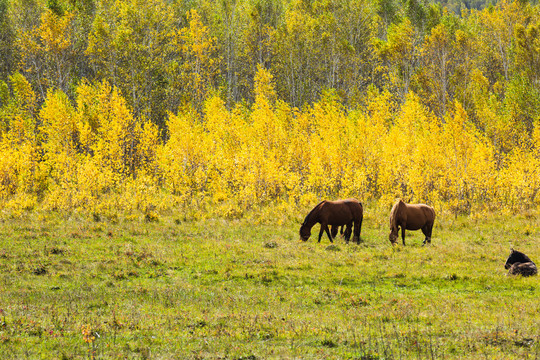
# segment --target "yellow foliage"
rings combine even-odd
[[[76,171],[77,157],[76,151],[78,132],[73,109],[67,96],[63,93],[59,91],[49,91],[47,98],[40,112],[42,123],[40,130],[44,139],[42,147],[45,154],[44,163],[52,180],[58,183],[63,182],[71,182]]]
[[[177,45],[185,60],[180,68],[180,75],[191,94],[193,100],[198,104],[202,103],[208,94],[214,84],[214,79],[218,73],[219,59],[216,54],[217,51],[216,38],[211,36],[208,27],[203,24],[201,17],[195,9],[191,9],[187,14],[189,26],[180,30],[177,35]]]
[[[36,120],[33,115],[36,99],[30,85],[22,75],[16,74],[10,77],[10,81],[14,95],[0,112],[0,122],[5,126],[0,133],[0,198],[8,198],[13,195],[31,193],[35,194],[41,192],[43,179],[40,173],[40,158],[38,140],[38,134],[36,130]]]
[[[192,108],[185,108],[177,114],[168,114],[166,141],[162,142],[157,125],[134,117],[117,89],[106,83],[96,84],[82,83],[77,89],[74,104],[60,91],[50,91],[39,113],[41,125],[36,129],[36,120],[24,109],[32,106],[33,95],[19,78],[15,100],[20,106],[1,111],[6,128],[0,139],[0,197],[14,212],[39,206],[46,209],[69,210],[77,209],[113,219],[122,211],[158,219],[160,211],[179,209],[187,216],[198,219],[214,216],[239,217],[259,208],[263,216],[277,216],[283,222],[286,216],[309,207],[324,198],[356,197],[362,201],[376,201],[390,205],[395,197],[434,204],[456,212],[469,212],[499,205],[514,208],[537,206],[540,186],[540,132],[537,122],[528,140],[513,145],[510,152],[499,152],[490,132],[483,131],[483,127],[493,125],[474,123],[460,103],[456,102],[443,120],[434,116],[412,92],[397,111],[388,92],[371,91],[362,109],[346,112],[332,91],[324,93],[320,101],[299,111],[276,99],[271,73],[259,67],[255,81],[256,101],[250,108],[239,104],[230,110],[218,95],[207,98],[202,113]],[[487,110],[487,106],[479,103],[477,107]]]
[[[69,28],[73,19],[74,15],[68,12],[62,16],[57,15],[53,11],[49,10],[44,12],[41,19],[41,25],[39,29],[39,33],[44,46],[45,52],[56,53],[60,53],[69,47],[71,43]]]

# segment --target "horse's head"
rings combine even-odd
[[[303,223],[300,228],[300,236],[301,240],[306,241],[308,240],[311,234],[311,229],[304,223]]]
[[[531,262],[530,258],[522,252],[511,249],[511,252],[505,264],[505,269],[509,269],[514,263],[522,263]]]
[[[399,199],[399,201],[394,204],[391,210],[390,215],[390,229],[389,240],[394,246],[397,242],[398,234],[399,229],[397,225],[397,218],[399,209],[403,203],[401,199]]]
[[[398,234],[398,229],[396,228],[391,228],[391,231],[389,235],[389,240],[394,246],[397,242]]]

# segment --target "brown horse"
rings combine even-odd
[[[537,274],[538,270],[535,264],[528,256],[521,252],[511,249],[511,252],[505,264],[505,269],[509,270],[508,275],[521,275],[525,277]]]
[[[335,238],[337,235],[339,230],[340,235],[343,236],[344,234],[344,226],[333,226],[335,225],[331,226],[331,232],[332,238]]]
[[[432,230],[435,218],[435,212],[433,208],[427,205],[421,204],[406,204],[400,198],[394,205],[391,211],[390,218],[390,231],[389,239],[393,246],[397,241],[399,228],[401,227],[401,232],[403,244],[405,246],[405,230],[416,230],[421,229],[425,237],[423,244],[431,243]]]
[[[320,243],[323,232],[325,231],[331,242],[333,242],[333,238],[337,233],[339,226],[346,226],[344,236],[348,243],[354,228],[354,234],[353,241],[359,243],[360,241],[361,226],[363,218],[363,208],[361,203],[355,199],[348,199],[344,200],[330,201],[324,200],[312,209],[306,217],[300,228],[300,236],[303,241],[307,241],[311,234],[311,228],[317,223],[321,224],[318,240]],[[332,226],[332,234],[329,229],[328,225]]]

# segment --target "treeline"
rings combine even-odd
[[[461,15],[463,11],[472,10],[482,10],[488,7],[495,5],[498,1],[480,0],[431,0],[431,2],[440,4],[444,7],[456,14]],[[538,2],[535,0],[533,1],[529,1],[529,3],[535,4]]]
[[[32,0],[0,0],[0,77],[0,197],[7,208],[79,209],[103,214],[118,209],[148,211],[178,206],[235,217],[264,204],[277,204],[285,215],[288,207],[305,206],[323,197],[355,196],[365,200],[392,201],[395,196],[435,203],[453,210],[469,212],[473,207],[525,207],[538,205],[540,145],[540,26],[539,7],[525,2],[501,1],[482,10],[465,11],[458,15],[437,4],[409,1],[221,1],[167,2],[159,0],[135,1],[50,0],[45,4]]]
[[[209,95],[219,94],[231,109],[237,102],[254,103],[254,78],[258,64],[270,71],[275,78],[277,97],[297,108],[318,101],[325,90],[336,89],[340,102],[349,108],[360,107],[370,86],[389,90],[398,102],[403,102],[410,91],[420,95],[425,105],[439,117],[444,116],[454,100],[459,100],[474,117],[478,114],[471,100],[475,93],[486,91],[502,102],[510,96],[517,107],[529,107],[529,98],[538,93],[537,29],[539,8],[528,3],[503,1],[481,11],[466,11],[458,15],[437,3],[426,3],[421,0],[383,0],[377,1],[330,0],[314,1],[264,0],[180,1],[148,0],[144,1],[62,0],[0,0],[1,39],[0,78],[6,81],[8,76],[16,72],[23,74],[37,94],[39,104],[43,101],[49,88],[63,90],[73,101],[75,88],[84,79],[91,81],[106,81],[119,89],[138,119],[148,119],[162,127],[169,113],[189,104],[199,110]],[[518,115],[530,124],[538,109],[537,101],[533,101],[534,107]]]
[[[118,90],[106,82],[94,84],[83,82],[76,88],[74,104],[62,90],[49,90],[41,107],[30,85],[21,74],[9,78],[13,95],[4,97],[3,119],[9,119],[9,127],[3,130],[0,146],[0,192],[3,210],[11,214],[36,208],[50,210],[81,211],[114,218],[121,213],[145,213],[149,220],[155,219],[156,211],[180,210],[184,217],[224,216],[233,218],[260,213],[261,209],[270,209],[266,216],[284,220],[324,198],[355,197],[388,205],[397,197],[426,202],[457,213],[483,209],[522,209],[537,205],[540,186],[540,124],[535,122],[531,135],[514,133],[514,129],[503,127],[499,134],[519,137],[510,152],[501,155],[500,146],[478,129],[461,104],[456,101],[446,116],[440,119],[425,107],[418,96],[410,93],[401,105],[395,103],[390,92],[371,89],[366,96],[366,106],[350,112],[344,108],[336,91],[325,92],[319,101],[300,110],[277,98],[272,75],[260,65],[255,80],[255,102],[249,106],[238,103],[231,110],[219,95],[208,97],[200,114],[195,108],[187,108],[177,114],[171,114],[166,123],[168,138],[164,142],[157,126],[149,120],[137,120]]]

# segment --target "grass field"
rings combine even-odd
[[[431,246],[421,247],[423,237],[420,232],[408,232],[407,246],[390,247],[386,211],[370,211],[367,206],[360,245],[346,244],[340,238],[331,247],[327,238],[316,244],[317,225],[307,243],[298,240],[299,223],[291,221],[280,226],[254,225],[247,221],[210,220],[191,222],[172,216],[164,216],[150,223],[142,217],[110,221],[72,216],[46,215],[36,212],[19,219],[5,219],[0,224],[0,355],[2,359],[40,358],[49,359],[121,358],[138,359],[266,359],[270,358],[335,359],[540,359],[540,294],[539,277],[508,277],[503,266],[511,246],[523,251],[534,260],[540,261],[540,218],[535,214],[481,218],[438,216]]]

